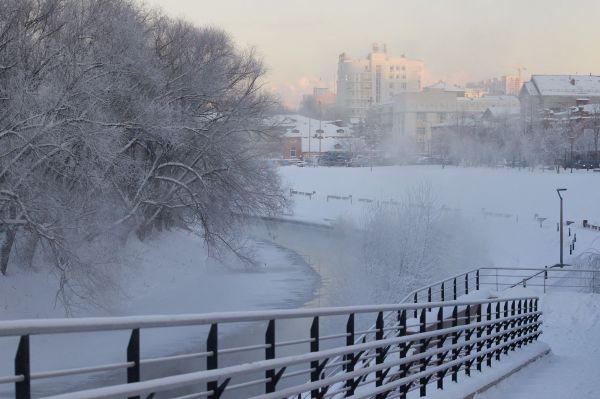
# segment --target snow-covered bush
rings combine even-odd
[[[456,211],[447,209],[439,205],[430,184],[422,183],[407,190],[403,199],[396,202],[380,202],[371,206],[363,220],[361,244],[361,262],[364,267],[364,278],[370,282],[363,286],[370,291],[373,299],[382,302],[394,302],[399,300],[410,291],[436,279],[435,276],[446,275],[480,266],[483,258],[482,244],[474,232],[467,229],[461,214]]]

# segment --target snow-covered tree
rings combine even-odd
[[[7,0],[0,3],[0,270],[4,275],[13,259],[15,242],[29,248],[29,253],[43,252],[66,277],[72,269],[85,267],[84,248],[102,243],[110,249],[134,231],[142,239],[154,231],[175,226],[198,229],[211,247],[235,249],[235,226],[248,215],[277,213],[285,204],[277,176],[265,160],[274,130],[264,123],[275,101],[261,89],[265,68],[253,49],[239,50],[225,32],[214,28],[199,28],[124,0]]]

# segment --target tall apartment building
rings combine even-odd
[[[339,55],[337,81],[337,106],[344,111],[350,119],[359,120],[364,119],[370,106],[390,102],[394,95],[405,92],[421,91],[424,68],[424,61],[407,58],[403,55],[399,57],[389,57],[385,43],[381,48],[378,44],[373,44],[371,53],[364,59],[354,59],[345,53]]]

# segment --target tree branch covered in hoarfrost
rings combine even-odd
[[[245,215],[278,213],[285,204],[277,176],[264,161],[272,131],[264,122],[275,101],[260,89],[265,70],[253,50],[239,51],[225,32],[212,28],[199,28],[124,0],[7,0],[0,3],[0,203],[0,272],[6,273],[15,241],[24,239],[48,253],[57,268],[67,274],[71,268],[86,268],[78,255],[86,243],[102,240],[116,244],[133,231],[142,239],[154,231],[176,226],[199,227],[208,245],[234,248],[235,226]]]

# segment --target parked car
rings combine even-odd
[[[347,166],[351,159],[350,153],[340,152],[331,151],[327,152],[320,157],[319,156],[318,164],[322,166]]]
[[[370,162],[369,163],[369,158],[362,156],[358,156],[356,157],[351,159],[347,164],[347,166],[352,167],[362,167],[369,166]]]
[[[595,169],[600,167],[600,163],[593,160],[580,160],[575,163],[574,167],[578,169]]]

